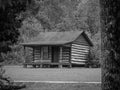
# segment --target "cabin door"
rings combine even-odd
[[[58,63],[59,61],[59,56],[60,48],[58,47],[52,47],[52,62],[54,63]]]

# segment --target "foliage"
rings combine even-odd
[[[18,44],[19,43],[23,42],[27,42],[29,41],[35,37],[41,32],[46,31],[66,31],[79,30],[83,30],[87,31],[89,36],[91,37],[94,44],[94,47],[91,49],[95,57],[94,58],[99,64],[100,63],[101,55],[101,38],[99,20],[99,5],[98,1],[100,0],[63,0],[64,1],[58,0],[48,0],[40,1],[36,0],[32,6],[30,6],[28,10],[25,12],[20,13],[19,19],[20,18],[23,20],[22,25],[23,26],[19,29],[20,35]],[[16,55],[18,58],[22,56],[18,54],[19,55]],[[9,56],[10,52],[9,54],[6,54]],[[14,58],[13,60],[15,60]],[[98,61],[99,59],[99,62]]]
[[[18,28],[20,28],[21,24],[21,20],[17,18],[18,14],[22,11],[25,11],[26,7],[26,3],[24,2],[25,3],[21,3],[15,0],[10,1],[12,2],[7,2],[6,0],[6,4],[4,0],[1,0],[1,4],[2,2],[4,6],[5,4],[4,8],[5,6],[4,10],[3,7],[2,9],[3,5],[0,9],[0,29],[1,27],[0,34],[0,53],[2,52],[6,53],[6,52],[11,50],[11,48],[9,46],[17,42],[18,41],[19,33]],[[9,3],[10,5],[7,4]]]
[[[101,8],[101,17],[102,39],[102,57],[104,57],[102,62],[102,90],[119,90],[120,88],[120,68],[119,70],[120,66],[120,12],[119,8],[120,6],[120,1],[118,0],[100,0]]]
[[[2,53],[2,57],[4,61],[4,64],[11,65],[18,65],[22,64],[24,60],[23,55],[23,50],[21,46],[19,45],[15,45],[11,47],[12,49],[12,51],[5,53],[7,54]]]
[[[40,32],[47,31],[66,31],[79,30],[83,30],[87,31],[89,36],[91,37],[94,44],[94,48],[92,49],[93,53],[91,54],[95,54],[94,60],[100,60],[101,54],[101,38],[99,14],[99,0],[62,0],[64,1],[60,0],[36,0],[32,6],[30,6],[28,10],[25,12],[20,13],[20,16],[18,17],[22,18],[23,22],[22,21],[22,26],[19,30],[20,34],[19,41],[18,43],[24,42],[28,42],[29,41],[33,38],[37,36]]]
[[[97,63],[100,63],[101,55],[101,44],[100,19],[99,12],[100,14],[99,1],[100,0],[44,0],[42,1],[37,1],[35,4],[36,8],[34,8],[34,9],[21,14],[23,15],[20,15],[25,18],[23,22],[22,22],[23,24],[21,28],[20,27],[21,36],[20,38],[21,42],[27,42],[31,40],[33,38],[37,36],[40,32],[47,31],[69,31],[78,30],[82,30],[86,31],[91,38],[94,44],[94,46],[92,50],[94,52],[91,54],[95,54],[94,60],[100,61]]]
[[[0,32],[0,64],[4,61],[2,58],[1,54],[4,53],[8,53],[6,52],[11,51],[11,47],[10,46],[14,44],[18,41],[18,38],[20,34],[18,30],[18,28],[20,28],[22,20],[18,18],[18,16],[21,12],[26,10],[27,6],[28,3],[32,1],[33,0],[0,0],[0,29],[1,27]],[[9,81],[9,78],[4,75],[5,72],[4,71],[1,66],[1,64],[0,66],[0,90],[16,90],[26,87],[23,85],[24,86],[14,85],[13,81],[12,83],[10,79]]]
[[[100,64],[99,59],[97,59],[94,51],[90,50],[90,51],[87,58],[88,60],[86,62],[86,67],[99,68],[100,66]]]

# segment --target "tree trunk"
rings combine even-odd
[[[120,90],[120,9],[119,11],[120,4],[120,0],[100,0],[101,10],[101,29],[102,33],[101,31],[102,36],[101,34],[102,42],[102,90]]]

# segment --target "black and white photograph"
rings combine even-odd
[[[120,90],[120,9],[119,11],[120,4],[120,0],[0,0],[0,90]]]

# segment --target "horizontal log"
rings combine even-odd
[[[79,50],[89,51],[89,49],[80,48],[72,47],[72,49]]]
[[[85,62],[87,61],[83,59],[70,59],[73,61]]]
[[[87,60],[87,57],[79,57],[73,56],[70,58],[79,59],[83,59]]]
[[[70,54],[73,56],[83,57],[87,57],[88,56],[80,54],[72,53]]]
[[[85,50],[90,50],[87,48],[77,47],[73,46],[71,47],[73,48]]]
[[[71,60],[78,61],[85,61],[87,60],[83,58],[79,59],[75,58],[71,58]]]
[[[81,48],[90,50],[88,49],[90,48],[78,46],[73,46],[72,44],[72,47]]]
[[[89,48],[89,46],[82,45],[78,44],[72,44],[72,46],[76,46],[80,47],[78,46],[85,48]]]
[[[71,58],[75,58],[84,59],[88,59],[84,56],[71,56]]]
[[[81,62],[71,61],[71,63],[76,64],[85,64],[85,62]]]
[[[72,47],[80,48],[89,49],[89,47],[84,47],[80,45],[81,46],[72,45]]]
[[[82,55],[76,55],[74,54],[73,56],[73,53],[71,57],[81,57],[79,58],[83,57],[86,58],[88,56]]]
[[[81,50],[89,51],[89,49],[80,48],[74,47],[72,47],[72,49]]]
[[[79,59],[77,60],[81,59],[86,60],[88,59],[84,57],[71,57],[71,59]]]
[[[86,53],[90,52],[89,51],[77,49],[73,49],[72,47],[72,51],[76,51]]]
[[[71,59],[77,59],[80,60],[78,59],[87,60],[87,58],[83,57],[71,57]]]
[[[84,55],[88,55],[88,52],[83,53],[85,52],[73,51],[71,51],[71,53],[76,54]]]

